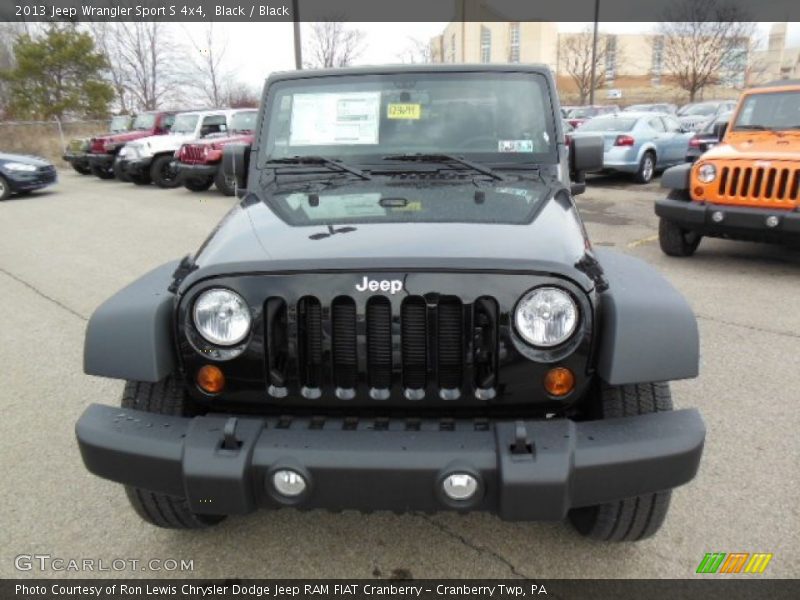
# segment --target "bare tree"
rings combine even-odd
[[[111,83],[115,91],[120,113],[127,114],[132,111],[131,98],[127,73],[120,61],[112,60],[116,55],[116,47],[117,35],[114,29],[115,25],[109,22],[95,22],[89,24],[89,29],[94,38],[97,48],[107,57],[109,65],[107,72]]]
[[[723,82],[739,73],[744,74],[748,63],[751,39],[756,29],[756,24],[748,20],[748,14],[738,5],[728,0],[686,0],[666,10],[657,30],[663,45],[663,72],[674,79],[677,85],[689,94],[689,100],[693,101],[705,87]]]
[[[310,24],[311,34],[310,39],[303,51],[303,55],[308,58],[304,65],[308,68],[327,68],[348,66],[364,51],[365,32],[350,28],[344,22],[336,21],[323,21]]]
[[[238,81],[233,81],[226,84],[225,100],[225,104],[232,108],[254,108],[258,107],[260,99],[258,94],[248,85]]]
[[[216,36],[214,30],[214,24],[210,23],[205,31],[202,39],[198,43],[191,35],[187,35],[191,44],[194,55],[194,72],[190,78],[190,82],[207,100],[214,107],[223,106],[227,94],[224,85],[226,77],[224,72],[223,61],[227,48],[227,38]]]
[[[571,77],[577,87],[580,99],[580,104],[584,104],[589,96],[592,85],[592,68],[593,34],[591,29],[588,28],[581,32],[573,34],[568,34],[562,37],[559,50],[559,60],[561,68]],[[599,88],[606,78],[606,52],[607,42],[606,38],[599,38],[597,46],[597,52],[595,56],[595,89]]]
[[[433,62],[432,49],[430,43],[409,36],[407,46],[398,56],[400,62],[411,64],[425,64]]]

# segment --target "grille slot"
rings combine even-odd
[[[427,380],[427,338],[426,305],[424,299],[419,297],[413,297],[405,300],[402,305],[401,312],[402,362],[403,384],[405,388],[413,390],[425,389]]]
[[[301,383],[304,388],[315,389],[320,388],[322,381],[322,311],[320,302],[317,298],[307,297],[300,300],[298,304],[298,317],[297,321],[298,333],[298,357]]]
[[[445,390],[451,390],[458,389],[461,385],[463,374],[463,358],[464,354],[463,335],[463,309],[461,301],[457,298],[444,298],[439,302],[437,317],[438,334],[437,338],[438,348],[438,381],[439,387]]]
[[[350,390],[356,387],[358,376],[356,321],[356,309],[354,301],[350,298],[340,297],[334,300],[332,306],[332,353],[334,380],[336,387],[345,390]]]
[[[388,299],[384,297],[374,297],[368,301],[366,309],[367,337],[367,363],[368,383],[371,389],[384,390],[390,388],[392,381],[392,322],[391,305]]]
[[[482,297],[475,302],[473,322],[473,348],[474,384],[478,389],[493,390],[497,384],[498,364],[498,307],[494,298]]]
[[[285,301],[280,298],[269,298],[265,304],[265,354],[268,384],[272,388],[286,389],[288,379],[287,375],[289,351],[289,343],[287,319],[287,307]]]

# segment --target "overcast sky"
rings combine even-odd
[[[226,41],[225,70],[237,73],[237,78],[258,90],[271,71],[294,69],[293,38],[292,23],[229,23],[219,22],[214,24],[215,36]],[[363,54],[357,59],[356,64],[381,64],[401,62],[400,56],[410,45],[411,38],[426,41],[443,30],[447,23],[416,23],[353,23],[349,26],[365,31],[366,36]],[[601,23],[601,31],[612,33],[641,33],[654,28],[656,23]],[[208,25],[203,23],[188,23],[178,25],[184,35],[191,35],[197,40],[201,40]],[[789,23],[788,45],[800,45],[800,23]],[[592,23],[559,23],[559,31],[579,31]],[[759,29],[761,38],[765,41],[771,23],[762,23]],[[304,24],[303,35],[308,35],[309,26]]]

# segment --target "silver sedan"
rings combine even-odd
[[[601,136],[604,140],[604,170],[631,174],[637,183],[647,183],[651,181],[655,173],[677,164],[684,162],[689,141],[693,134],[685,131],[675,117],[664,113],[642,112],[623,112],[618,114],[598,116],[584,123],[570,135],[574,138],[585,136]]]

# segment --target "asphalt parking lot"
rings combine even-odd
[[[487,515],[410,515],[277,511],[230,519],[216,529],[194,533],[166,531],[143,524],[130,509],[121,487],[89,475],[81,464],[72,425],[89,402],[117,404],[123,383],[82,374],[82,343],[87,319],[99,303],[147,270],[195,249],[235,200],[211,192],[199,194],[104,181],[61,170],[59,184],[48,191],[0,203],[0,355],[4,414],[0,422],[3,478],[1,576],[82,576],[86,573],[16,571],[13,558],[21,554],[44,554],[67,559],[193,559],[193,573],[125,571],[99,573],[106,576],[283,577],[519,577],[691,577],[705,552],[769,552],[775,555],[763,576],[796,577],[799,563],[800,429],[800,252],[766,245],[704,240],[693,259],[668,259],[658,248],[652,202],[661,194],[657,183],[639,187],[617,178],[594,178],[579,203],[593,242],[643,258],[667,276],[688,298],[698,317],[701,334],[701,377],[673,384],[673,394],[678,407],[699,406],[709,427],[705,455],[698,478],[675,493],[666,525],[656,537],[638,544],[604,545],[582,539],[563,523],[507,523]]]

